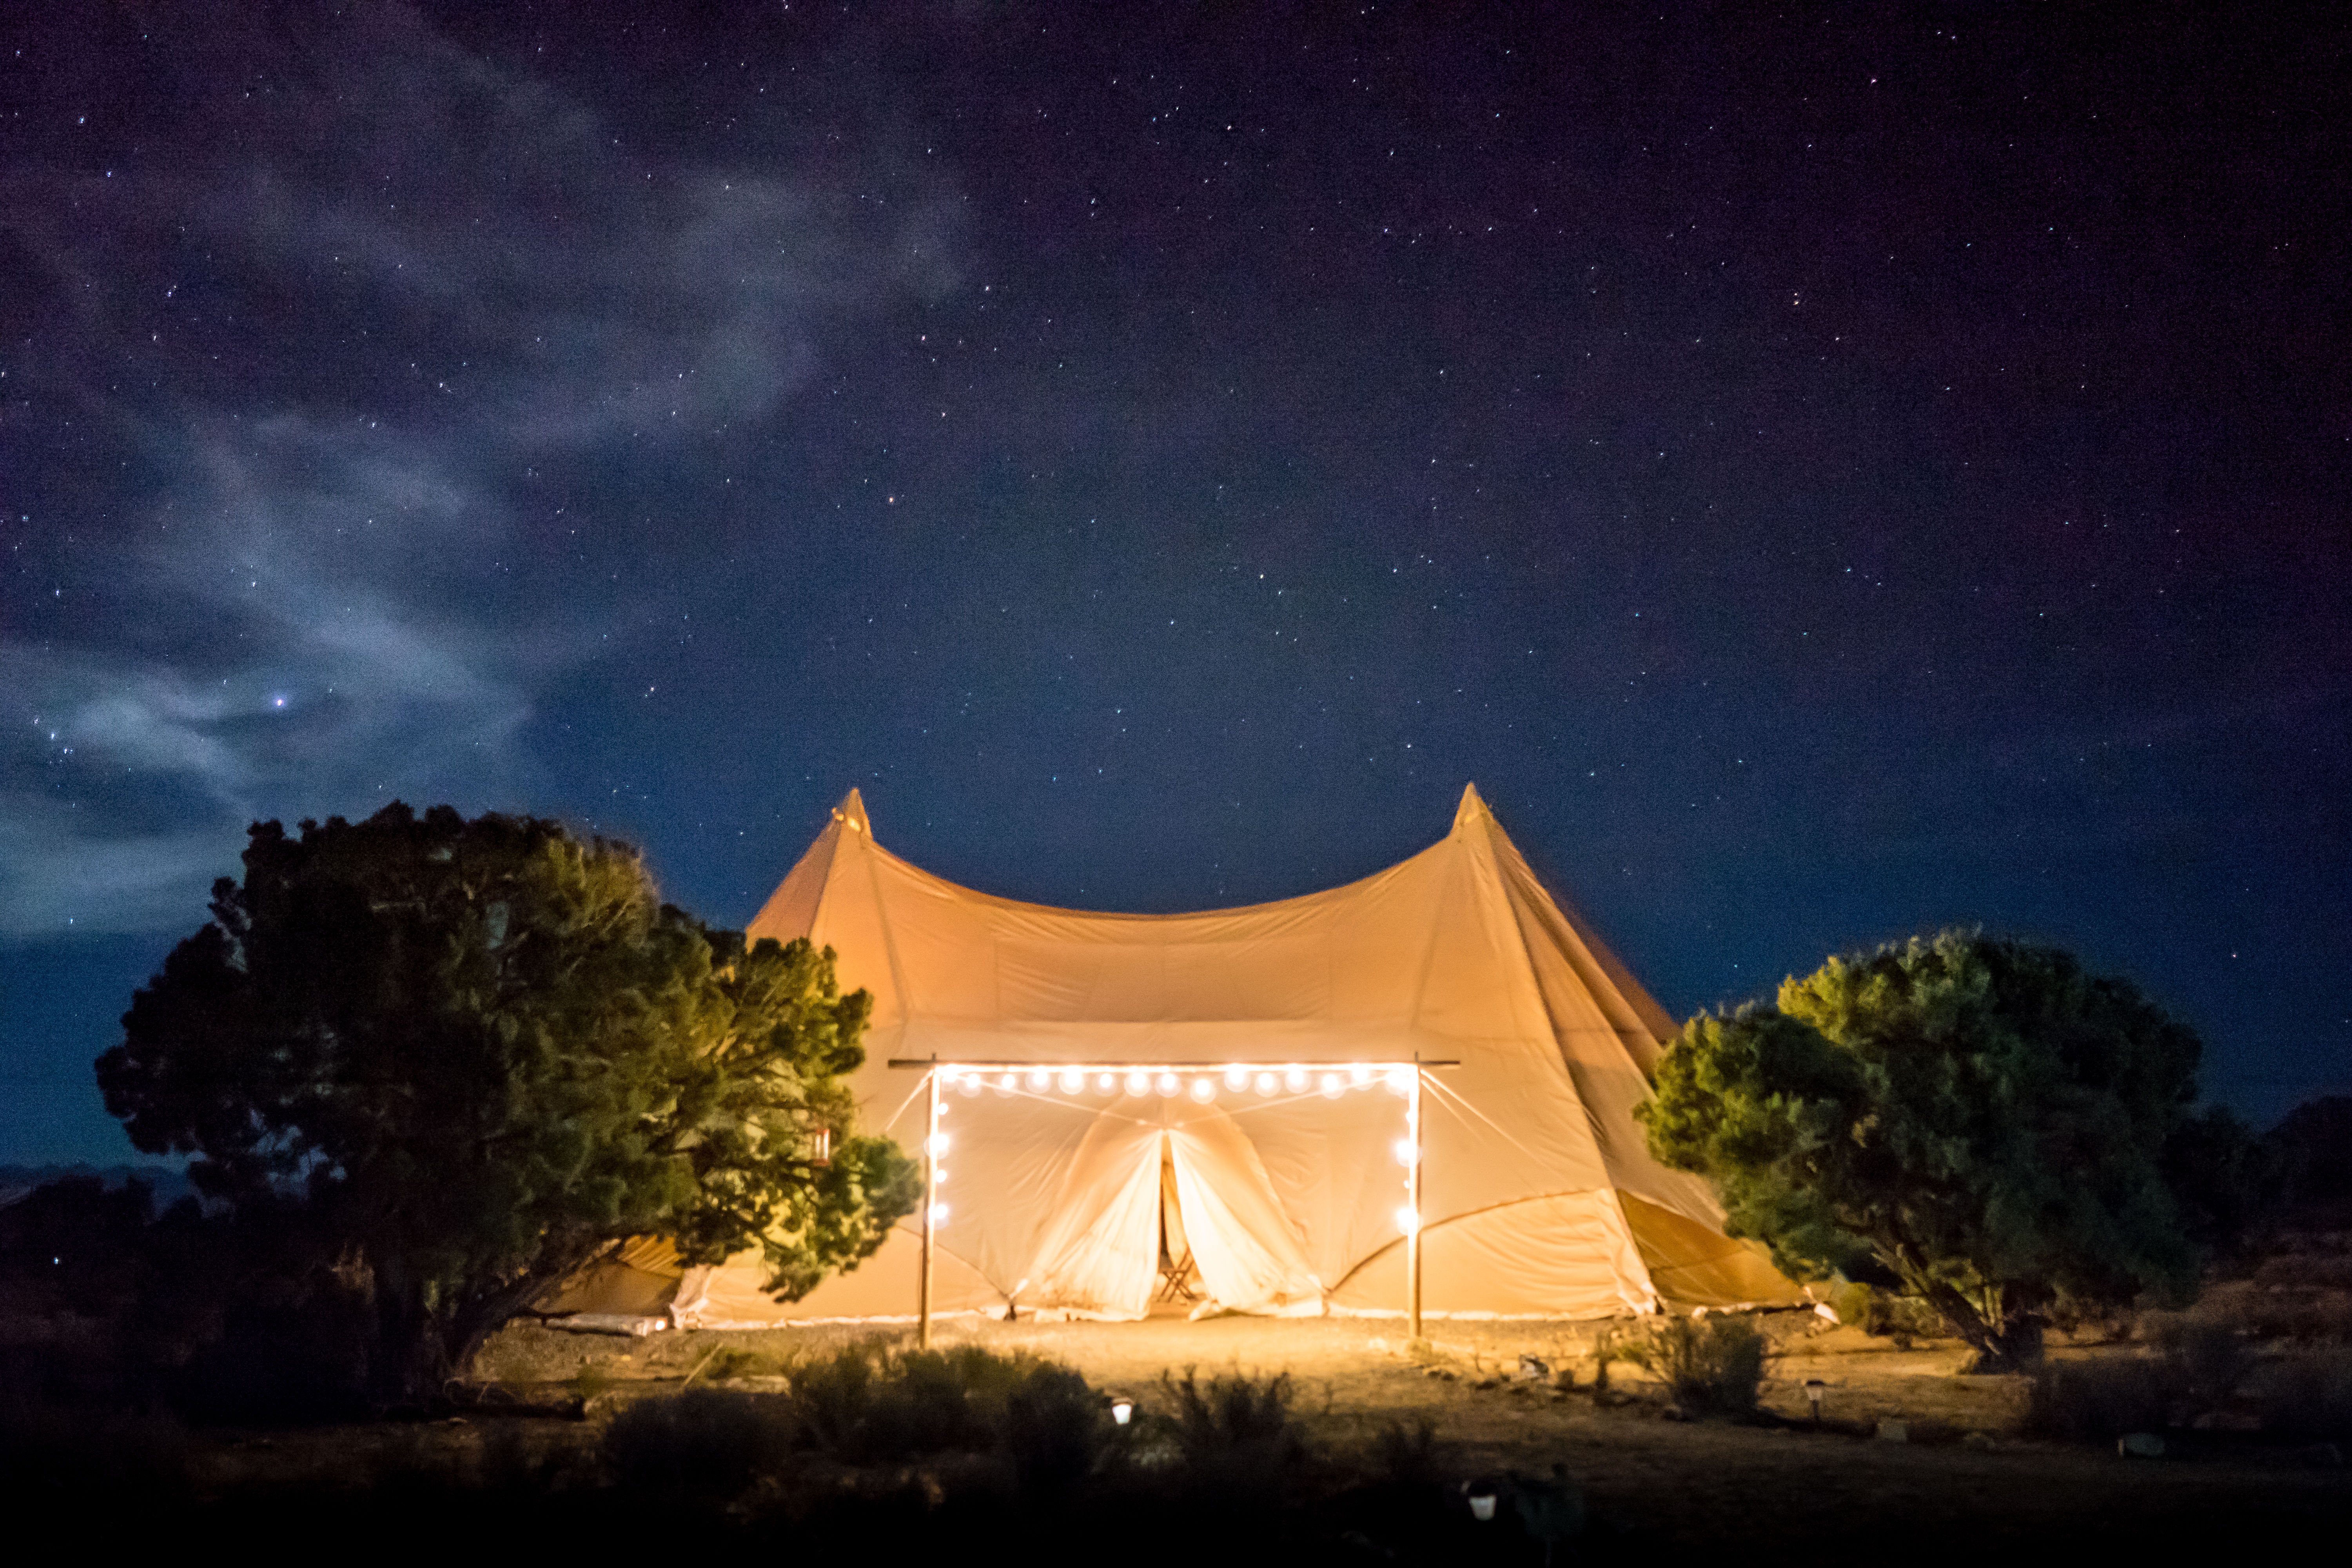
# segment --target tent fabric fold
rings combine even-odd
[[[748,928],[751,939],[806,937],[835,951],[840,984],[874,993],[866,1061],[853,1081],[866,1124],[913,1148],[923,1135],[919,1072],[888,1068],[890,1058],[1024,1065],[966,1076],[946,1091],[935,1311],[1141,1318],[1162,1284],[1163,1162],[1171,1163],[1183,1244],[1216,1310],[1378,1313],[1403,1310],[1404,1100],[1370,1065],[1430,1061],[1423,1100],[1423,1306],[1432,1315],[1591,1317],[1683,1307],[1789,1303],[1803,1298],[1753,1244],[1727,1238],[1707,1184],[1651,1159],[1633,1115],[1674,1023],[1590,930],[1545,888],[1472,787],[1444,840],[1348,886],[1264,905],[1168,916],[1063,910],[992,896],[950,883],[880,847],[855,789]],[[866,1262],[789,1304],[764,1296],[756,1257],[679,1276],[667,1302],[681,1325],[911,1316],[921,1244],[910,1220]],[[646,1301],[663,1291],[639,1258],[609,1258],[567,1289],[568,1300]],[[1126,1064],[1152,1068],[1153,1082],[1135,1083]]]

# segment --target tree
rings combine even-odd
[[[661,900],[637,853],[612,840],[577,841],[556,822],[434,808],[421,819],[396,803],[361,824],[305,822],[297,839],[273,821],[252,827],[243,880],[215,883],[210,923],[177,946],[124,1016],[124,1039],[96,1064],[105,1100],[142,1151],[199,1155],[190,1174],[205,1194],[262,1208],[294,1193],[340,1277],[359,1280],[373,1310],[369,1387],[380,1403],[430,1400],[499,1325],[620,1238],[643,1233],[674,1236],[688,1263],[762,1247],[774,1289],[789,1299],[870,1254],[919,1194],[914,1165],[887,1139],[851,1136],[853,1100],[841,1077],[860,1065],[868,994],[839,994],[831,953],[712,929]]]
[[[1985,1370],[2012,1368],[2038,1357],[2043,1317],[2053,1305],[2122,1303],[2147,1290],[2177,1294],[2193,1284],[2199,1258],[2184,1222],[2183,1198],[2211,1213],[2223,1206],[2210,1193],[2174,1194],[2168,1171],[2195,1170],[2209,1185],[2229,1163],[2212,1152],[2243,1131],[2224,1113],[2192,1111],[2200,1041],[2125,980],[2089,974],[2071,954],[2048,947],[1949,930],[1853,959],[1832,958],[1812,975],[1783,982],[1777,1003],[1693,1018],[1659,1060],[1653,1099],[1639,1110],[1652,1151],[1664,1163],[1709,1176],[1723,1198],[1730,1234],[1766,1241],[1781,1268],[1801,1279],[1877,1266],[1933,1306],[1976,1351]]]

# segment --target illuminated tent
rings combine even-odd
[[[1374,876],[1325,892],[1246,908],[1165,916],[1072,911],[999,899],[945,881],[879,847],[856,790],[750,925],[751,937],[808,938],[836,950],[841,984],[874,993],[867,1061],[855,1079],[864,1121],[916,1150],[924,1139],[925,1072],[887,1067],[892,1058],[938,1059],[946,1131],[932,1310],[1137,1319],[1158,1299],[1201,1296],[1202,1310],[1395,1315],[1405,1302],[1403,1070],[1384,1064],[1444,1061],[1424,1076],[1421,1227],[1425,1310],[1432,1316],[1583,1316],[1800,1300],[1754,1246],[1727,1239],[1706,1184],[1653,1161],[1632,1113],[1673,1023],[1615,959],[1546,891],[1472,787],[1444,841]],[[685,1270],[659,1241],[640,1241],[573,1286],[557,1310],[667,1314],[683,1327],[911,1317],[922,1246],[915,1215],[868,1261],[787,1305],[761,1292],[757,1257]]]

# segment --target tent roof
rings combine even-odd
[[[1350,884],[1263,904],[1166,914],[1070,910],[1017,900],[964,887],[917,867],[877,845],[860,791],[848,791],[826,827],[749,926],[752,938],[815,935],[859,959],[887,952],[887,972],[862,963],[842,980],[876,992],[877,1031],[934,1024],[1036,1034],[1032,1026],[1154,1025],[1165,1039],[1197,1023],[1279,1022],[1299,1049],[1300,1025],[1345,1019],[1352,1044],[1340,1055],[1361,1057],[1366,1026],[1385,1019],[1393,1033],[1441,1037],[1452,1033],[1429,988],[1460,968],[1444,925],[1482,900],[1444,871],[1468,859],[1475,880],[1510,879],[1538,906],[1546,932],[1496,931],[1488,960],[1506,959],[1532,935],[1562,952],[1610,1026],[1645,1068],[1675,1024],[1586,924],[1541,888],[1473,785],[1465,786],[1448,837],[1422,854]],[[1515,988],[1505,975],[1488,973],[1496,993],[1453,1025],[1493,1025],[1510,1034],[1535,1019],[1507,1019],[1496,1011]],[[865,871],[846,885],[842,875],[854,858]]]

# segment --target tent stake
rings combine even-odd
[[[940,1112],[939,1077],[934,1056],[932,1069],[927,1079],[927,1132],[923,1151],[925,1177],[922,1220],[922,1242],[919,1293],[919,1348],[928,1350],[931,1343],[931,1310],[933,1279],[939,1122]]]

